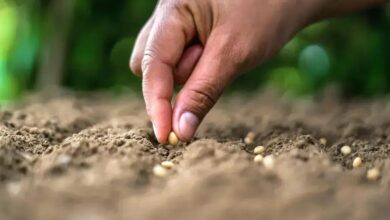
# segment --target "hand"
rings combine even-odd
[[[181,140],[188,141],[192,138],[201,121],[214,105],[226,87],[240,74],[248,69],[260,64],[275,53],[297,32],[312,21],[326,16],[326,6],[330,1],[322,0],[160,0],[154,13],[139,35],[131,59],[130,66],[134,73],[143,77],[143,92],[147,111],[151,119],[156,136],[160,143],[165,143],[170,131],[174,130]],[[175,84],[184,84],[172,108],[171,101]],[[345,1],[353,5],[356,0],[337,1],[332,5],[346,6]],[[330,13],[339,13],[334,7],[330,7]],[[379,1],[377,0],[359,0],[359,2],[368,1]]]

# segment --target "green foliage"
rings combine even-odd
[[[329,82],[338,84],[349,95],[370,95],[385,94],[390,91],[390,41],[390,18],[381,7],[370,11],[343,18],[335,19],[314,24],[302,31],[283,48],[278,55],[250,73],[243,76],[231,87],[235,90],[251,91],[265,85],[272,85],[289,94],[296,95],[315,93]],[[125,86],[137,91],[141,86],[140,79],[132,75],[128,67],[128,60],[138,32],[152,13],[155,5],[155,0],[118,0],[114,2],[102,0],[78,0],[70,13],[71,19],[69,34],[66,38],[65,66],[62,85],[77,90],[92,90],[109,89],[121,92]],[[34,88],[40,67],[40,57],[50,38],[50,34],[62,29],[50,15],[51,8],[60,1],[50,0],[0,0],[0,99],[11,99],[27,88]]]

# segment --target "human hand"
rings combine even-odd
[[[160,143],[165,143],[169,134],[173,129],[181,140],[188,141],[192,138],[201,121],[217,101],[223,91],[235,78],[248,69],[260,64],[275,53],[296,33],[303,27],[319,17],[324,17],[324,5],[329,4],[326,0],[160,0],[154,13],[139,35],[131,59],[130,66],[134,73],[143,77],[143,92],[147,111],[151,119],[156,136]],[[177,96],[173,108],[171,102],[175,84],[185,84]],[[356,0],[345,0],[353,3]]]

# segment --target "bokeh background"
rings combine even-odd
[[[129,57],[138,32],[152,12],[156,4],[154,0],[23,0],[0,0],[0,101],[5,102],[14,100],[34,91],[48,91],[61,87],[77,91],[93,91],[108,90],[117,93],[139,93],[141,85],[140,79],[132,75],[128,67]],[[274,87],[286,94],[295,95],[315,94],[329,84],[334,85],[347,96],[369,96],[388,95],[390,91],[390,4],[380,7],[315,24],[305,29],[282,49],[279,54],[265,64],[240,78],[229,90],[250,92],[261,87],[268,86]]]

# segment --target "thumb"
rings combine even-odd
[[[173,129],[182,141],[190,141],[194,135],[200,123],[217,101],[226,87],[230,84],[238,73],[239,68],[241,65],[238,58],[235,54],[240,54],[234,52],[234,46],[229,39],[225,35],[212,34],[207,41],[204,51],[198,63],[190,77],[180,92],[178,93],[174,107],[173,118]]]

